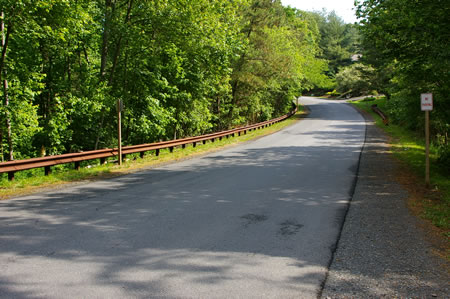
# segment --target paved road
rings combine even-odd
[[[355,110],[344,103],[336,103],[308,98],[301,100],[312,109],[308,118],[278,133],[236,147],[195,159],[121,177],[0,202],[0,297],[29,298],[96,298],[147,298],[151,297],[178,298],[285,298],[316,297],[324,280],[351,193],[365,132],[365,121]]]

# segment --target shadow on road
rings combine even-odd
[[[56,286],[71,295],[81,286],[99,296],[171,296],[175,297],[208,296],[203,286],[216,285],[232,290],[231,297],[247,287],[242,280],[274,290],[286,289],[302,294],[307,286],[317,291],[316,282],[324,280],[324,255],[331,258],[339,231],[353,190],[348,182],[354,182],[360,148],[360,139],[356,132],[363,130],[363,123],[336,126],[337,131],[317,131],[309,133],[321,146],[276,146],[223,152],[170,166],[61,190],[0,202],[0,297],[35,297],[33,290],[48,290]],[[176,293],[175,288],[190,283],[198,288],[191,294]],[[285,261],[288,272],[277,273],[273,258]],[[262,266],[268,273],[259,272]],[[341,165],[348,165],[344,172]]]

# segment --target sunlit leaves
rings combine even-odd
[[[326,66],[322,60],[317,58],[319,34],[316,22],[301,11],[284,8],[279,1],[265,0],[106,0],[36,0],[0,0],[5,12],[5,24],[13,29],[5,63],[10,86],[11,108],[0,107],[1,113],[15,113],[13,120],[14,141],[20,157],[39,155],[41,148],[46,148],[46,155],[116,146],[116,100],[121,99],[125,106],[122,118],[123,144],[136,144],[200,134],[269,118],[283,113],[290,108],[293,97],[318,84],[324,85]]]

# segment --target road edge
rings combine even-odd
[[[339,232],[335,243],[332,248],[332,253],[329,261],[327,265],[327,271],[325,277],[320,286],[319,291],[316,298],[321,298],[326,285],[328,279],[331,266],[335,258],[336,253],[339,247],[339,243],[341,239],[343,228],[347,218],[351,203],[352,203],[358,181],[360,170],[361,161],[364,150],[366,147],[368,127],[368,123],[370,120],[359,109],[348,103],[345,104],[350,107],[351,107],[356,111],[363,117],[365,126],[364,133],[364,140],[359,153],[357,165],[354,176],[353,182],[349,192],[350,196],[348,203],[345,208],[343,219],[339,228]]]

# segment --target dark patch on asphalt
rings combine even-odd
[[[247,214],[240,217],[241,218],[247,221],[246,222],[243,226],[247,227],[251,224],[254,224],[265,221],[268,219],[268,216],[263,214],[259,215],[250,213],[251,214]]]
[[[296,234],[304,225],[298,223],[297,221],[293,220],[287,220],[280,224],[279,234],[283,236],[290,236]]]

